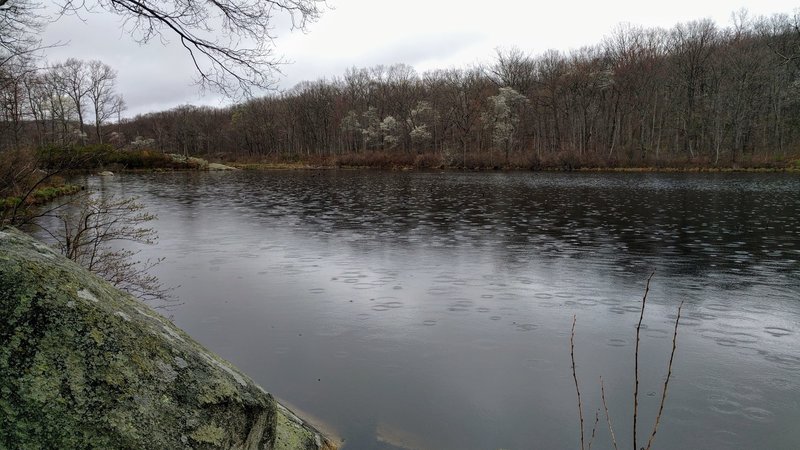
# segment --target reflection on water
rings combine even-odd
[[[172,312],[178,325],[253,376],[256,381],[331,425],[351,448],[575,448],[579,442],[568,346],[572,314],[577,314],[576,357],[588,417],[600,405],[598,376],[603,375],[618,438],[630,435],[633,332],[646,275],[656,270],[642,337],[642,435],[648,434],[666,368],[677,304],[686,300],[672,382],[657,445],[663,448],[797,448],[800,442],[796,420],[800,397],[800,223],[800,178],[780,175],[538,174],[331,172],[199,173],[136,175],[90,181],[111,192],[138,196],[159,218],[160,243],[144,252],[168,258],[157,270],[165,284],[182,286],[176,292],[186,304]],[[602,425],[598,431],[599,447],[608,447],[608,432]]]

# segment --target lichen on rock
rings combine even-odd
[[[201,346],[179,328],[133,297],[121,291],[15,229],[0,230],[0,448],[93,448],[312,449],[335,448],[315,430],[276,402],[274,398],[229,363]]]

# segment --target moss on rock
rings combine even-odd
[[[0,230],[0,449],[88,448],[317,449],[334,448],[320,434],[281,405],[245,375],[201,345],[150,308],[15,229]]]

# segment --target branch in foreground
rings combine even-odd
[[[216,0],[212,1],[184,0],[153,1],[149,0],[96,0],[92,2],[72,0],[62,0],[60,4],[62,14],[76,14],[83,10],[92,11],[98,7],[121,17],[132,36],[138,43],[147,43],[156,38],[165,42],[175,37],[187,51],[198,74],[198,84],[231,97],[237,98],[250,95],[253,88],[270,88],[274,86],[274,74],[285,61],[274,55],[275,22],[283,19],[289,22],[291,30],[305,31],[309,23],[317,21],[326,5],[324,0]]]
[[[604,409],[607,423],[614,450],[618,450],[618,446],[616,440],[614,431],[610,415],[605,396],[604,383],[602,377],[600,377],[601,393],[601,397]]]
[[[660,425],[668,390],[669,383],[672,376],[672,369],[677,347],[677,335],[684,302],[680,302],[677,312],[672,339],[672,346],[666,375],[662,388],[662,393],[658,410],[651,433],[645,447],[641,447],[641,450],[651,450],[657,432]],[[585,448],[584,435],[584,422],[581,395],[577,378],[574,351],[574,343],[576,323],[576,317],[574,314],[570,339],[570,351],[573,379],[577,394],[581,437],[581,450],[591,450],[592,445],[594,441],[599,420],[600,408],[596,410],[595,419],[592,429],[588,449]],[[636,329],[635,369],[634,406],[633,414],[634,434],[634,443],[637,439],[636,428],[638,416],[638,401],[639,371],[638,367],[640,332],[650,286],[650,282],[654,274],[653,272],[648,278],[641,306],[640,315]],[[600,376],[601,398],[613,448],[618,450],[617,443],[606,399],[603,378]],[[639,449],[635,445],[634,450]]]
[[[662,415],[667,394],[667,390],[672,373],[672,368],[677,345],[677,338],[679,322],[680,321],[682,309],[684,302],[681,300],[677,313],[676,321],[675,322],[672,343],[672,348],[668,365],[667,375],[664,382],[660,404],[658,413],[656,417],[653,429],[647,443],[646,450],[650,450],[652,446]]]
[[[576,322],[576,315],[573,315],[573,319],[572,330],[570,340],[570,350],[572,365],[572,373],[577,395],[580,426],[581,450],[585,450],[584,437],[584,420],[582,410],[582,406],[581,395],[577,378],[574,351],[574,342]]]
[[[635,349],[634,355],[635,359],[634,401],[633,414],[633,449],[638,449],[637,440],[638,401],[639,389],[639,357],[640,331],[645,310],[647,297],[650,289],[650,282],[655,273],[654,271],[648,278],[647,281],[644,295],[643,295],[639,320],[636,328]]]

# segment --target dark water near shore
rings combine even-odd
[[[577,314],[576,357],[589,433],[600,399],[599,378],[602,374],[620,447],[631,448],[631,427],[634,331],[646,277],[655,270],[642,337],[640,436],[648,436],[657,409],[672,341],[672,328],[679,301],[685,301],[669,393],[656,448],[800,449],[800,177],[778,174],[628,174],[311,172],[293,171],[130,175],[88,181],[105,192],[138,196],[158,217],[159,244],[144,253],[168,258],[156,269],[164,284],[181,286],[175,291],[184,304],[171,311],[177,324],[214,351],[232,361],[278,397],[327,424],[346,441],[346,448],[514,449],[579,447],[577,409],[570,367],[569,338],[572,316]],[[612,447],[602,414],[594,448]]]

